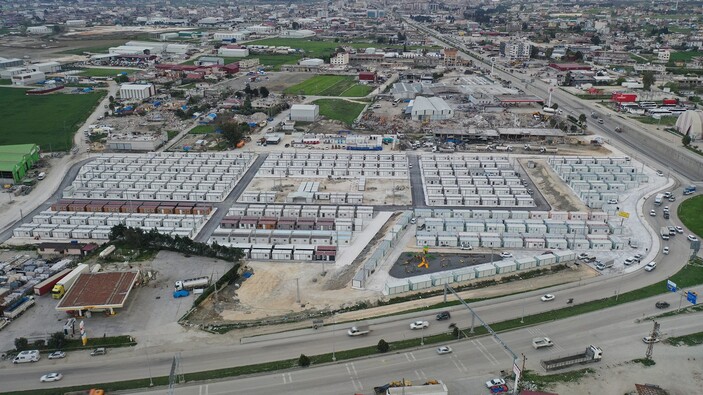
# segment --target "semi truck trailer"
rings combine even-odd
[[[56,284],[59,281],[67,275],[73,270],[70,269],[65,269],[57,273],[38,284],[34,286],[34,291],[35,295],[40,296],[50,292]]]
[[[602,349],[593,345],[589,345],[584,352],[554,359],[548,360],[542,360],[540,363],[543,368],[547,371],[562,369],[577,364],[582,364],[596,362],[600,361],[602,358]]]
[[[175,287],[176,291],[183,290],[189,290],[197,288],[204,288],[208,286],[210,282],[210,278],[205,276],[203,277],[193,278],[191,279],[179,280],[175,282]]]
[[[57,299],[61,299],[65,294],[70,289],[81,274],[88,272],[90,266],[86,264],[80,264],[68,274],[57,282],[52,289],[52,298]]]
[[[32,296],[24,296],[19,300],[11,305],[9,308],[4,310],[3,313],[4,317],[11,319],[15,319],[28,309],[35,304],[34,297]]]

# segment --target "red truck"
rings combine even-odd
[[[73,270],[71,269],[66,269],[57,273],[38,284],[34,286],[34,291],[35,295],[40,296],[50,292],[56,283]]]

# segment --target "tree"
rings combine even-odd
[[[595,36],[591,37],[591,43],[595,45],[600,45],[601,41],[600,37],[597,35],[593,35]]]
[[[300,28],[300,24],[298,22],[294,21],[291,26],[292,30],[298,30]]]
[[[691,141],[691,137],[688,135],[684,135],[682,139],[682,144],[687,147],[690,145]]]
[[[120,74],[120,75],[114,78],[114,80],[118,83],[124,83],[129,82],[129,78],[128,76],[124,74]]]
[[[247,114],[247,115],[252,113],[253,109],[251,101],[252,100],[248,97],[246,97],[243,104],[242,105],[241,111],[243,114]]]
[[[54,349],[60,349],[64,346],[65,342],[65,336],[63,332],[56,332],[51,335],[51,336],[48,342],[48,344],[49,348]]]
[[[380,339],[377,345],[377,348],[378,352],[383,353],[388,352],[390,348],[389,344],[384,340],[382,339]]]
[[[582,125],[586,123],[587,119],[587,116],[584,114],[580,114],[579,117],[579,121]]]
[[[263,86],[259,88],[259,93],[262,98],[265,98],[269,96],[269,90],[265,87]]]
[[[230,146],[234,146],[244,139],[245,135],[249,130],[248,124],[244,123],[234,122],[230,121],[228,122],[226,121],[219,124],[218,127],[222,132],[223,138],[227,141]]]
[[[647,71],[643,73],[642,81],[643,85],[643,88],[648,91],[650,90],[652,85],[654,85],[655,81],[654,73],[650,71]]]
[[[14,342],[15,348],[18,351],[22,351],[27,349],[29,344],[28,340],[23,337],[19,337],[21,338],[16,338]]]
[[[109,98],[108,97],[110,103],[113,103],[115,100],[114,96],[110,95]]]
[[[42,348],[44,347],[46,343],[44,339],[39,339],[34,341],[33,346],[36,348]]]
[[[298,361],[299,366],[304,367],[308,367],[311,363],[310,358],[305,355],[306,354],[301,354]]]
[[[461,335],[461,333],[458,327],[456,326],[454,326],[452,333],[453,337],[457,339],[459,339]]]

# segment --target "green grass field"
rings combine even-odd
[[[0,85],[12,85],[12,81],[9,79],[0,79]]]
[[[656,119],[651,117],[645,116],[647,117],[636,117],[637,120],[642,123],[654,125],[673,126],[677,123],[678,117],[676,116],[662,116],[661,119]]]
[[[357,84],[355,77],[351,76],[325,75],[318,75],[300,83],[285,89],[284,93],[291,94],[296,94],[318,96],[334,96],[357,97],[364,96],[370,92],[373,88],[363,85]]]
[[[280,70],[281,65],[288,64],[296,64],[299,59],[301,59],[301,55],[282,55],[260,54],[256,54],[244,58],[232,57],[223,57],[225,64],[228,64],[239,61],[243,59],[247,59],[258,58],[261,65],[268,66],[272,66],[275,71]],[[191,59],[181,64],[188,65],[195,64],[196,59]],[[212,56],[219,57],[216,54]]]
[[[703,52],[699,51],[686,51],[684,52],[672,52],[670,56],[670,61],[683,61],[687,62],[690,61],[694,58],[703,56]]]
[[[215,126],[213,125],[197,125],[187,133],[192,134],[206,134],[211,133],[215,131]]]
[[[321,99],[314,102],[316,104],[320,106],[320,115],[327,117],[327,118],[341,121],[349,125],[355,120],[364,108],[365,104],[350,102],[345,100],[333,99]]]
[[[677,210],[677,214],[685,226],[701,238],[703,237],[703,195],[699,195],[691,198],[687,199],[680,204]]]
[[[72,148],[72,139],[75,132],[94,109],[98,102],[107,94],[101,91],[84,94],[68,94],[62,93],[39,96],[27,96],[24,89],[6,88],[0,88],[0,115],[3,125],[0,135],[0,145],[33,143],[38,144],[43,151],[64,151]]]
[[[125,69],[124,70],[118,69],[111,69],[91,68],[87,68],[82,71],[79,75],[89,77],[114,77],[123,72],[128,72],[126,73],[131,74],[135,72],[135,70]]]
[[[300,39],[294,38],[271,38],[267,39],[258,40],[246,43],[252,45],[284,46],[305,51],[305,57],[321,57],[328,56],[335,52],[336,48],[342,46],[348,46],[356,49],[373,48],[391,48],[402,49],[403,45],[397,45],[381,44],[369,41],[335,42],[331,40],[325,41],[320,41],[304,38]],[[408,46],[407,49],[416,49],[422,47],[414,46]]]

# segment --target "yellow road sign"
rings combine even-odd
[[[629,218],[630,214],[628,212],[620,211],[616,214],[619,216],[625,218]]]

